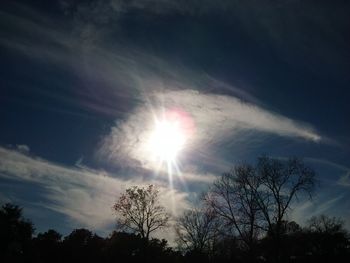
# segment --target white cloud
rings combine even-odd
[[[345,201],[349,199],[348,187],[350,186],[349,178],[350,178],[349,168],[343,165],[323,159],[311,158],[305,158],[304,160],[316,168],[315,170],[319,176],[319,181],[320,183],[312,199],[301,203],[295,204],[290,217],[298,223],[305,224],[308,219],[313,216],[317,216],[323,214],[338,217],[345,220],[346,227],[350,229],[350,216],[349,203]]]
[[[61,213],[69,217],[74,223],[80,227],[87,227],[93,230],[105,230],[114,222],[115,216],[112,211],[112,207],[118,196],[127,187],[134,185],[144,185],[150,183],[156,184],[160,188],[161,201],[166,208],[176,216],[182,213],[188,206],[187,198],[188,194],[174,189],[170,189],[163,181],[142,180],[137,178],[122,179],[114,177],[106,172],[90,169],[83,167],[68,167],[56,164],[42,159],[29,156],[17,151],[0,147],[0,177],[27,182],[37,183],[31,191],[44,188],[46,193],[43,202],[45,207]]]
[[[20,152],[28,153],[30,150],[29,146],[22,144],[18,145],[20,144],[17,144],[16,147]]]
[[[318,143],[322,137],[308,125],[267,110],[251,103],[246,103],[235,97],[182,89],[174,90],[168,89],[159,91],[156,90],[147,94],[146,104],[141,105],[122,122],[118,121],[104,141],[99,153],[104,158],[108,158],[110,162],[118,164],[135,165],[150,169],[154,166],[150,149],[146,148],[148,139],[154,128],[154,119],[160,117],[164,111],[175,109],[185,113],[193,124],[194,128],[185,145],[184,154],[198,156],[197,161],[202,163],[201,153],[213,155],[211,146],[237,140],[244,140],[245,136],[251,132],[256,133],[266,133],[293,138],[299,138]]]
[[[339,185],[347,187],[350,187],[350,170],[348,170],[346,174],[341,177],[337,182]]]
[[[305,158],[306,161],[320,165],[326,167],[331,168],[334,170],[330,175],[332,178],[337,177],[336,184],[339,186],[345,187],[349,187],[350,185],[350,168],[346,166],[330,161],[324,159],[310,158]]]
[[[321,195],[313,200],[309,200],[297,205],[295,205],[290,215],[289,214],[289,219],[297,222],[302,225],[307,223],[307,220],[314,216],[322,215],[323,214],[335,216],[344,216],[344,212],[339,215],[339,211],[334,210],[335,207],[343,207],[342,203],[345,196],[342,194],[337,196],[325,196]],[[350,221],[346,218],[346,224],[350,224]]]

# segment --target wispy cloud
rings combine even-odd
[[[350,168],[344,165],[338,163],[323,159],[311,158],[305,158],[306,161],[319,165],[330,168],[332,168],[333,171],[330,175],[337,186],[349,187],[350,185]],[[322,177],[325,178],[325,176]]]
[[[304,203],[296,205],[292,212],[290,216],[290,219],[294,220],[299,223],[304,225],[307,221],[309,219],[313,216],[317,216],[323,214],[331,215],[335,215],[334,211],[332,211],[335,207],[339,207],[339,205],[342,201],[344,197],[344,195],[338,195],[340,196],[336,196],[332,197],[328,196],[327,197],[323,196],[319,197],[314,200],[309,200],[304,202]]]
[[[350,177],[350,171],[348,167],[334,162],[323,159],[311,158],[305,158],[304,160],[312,167],[314,167],[318,175],[319,183],[312,200],[309,200],[302,203],[295,204],[291,216],[292,219],[303,224],[311,217],[323,214],[339,217],[345,221],[346,227],[350,228],[350,216],[349,203],[345,201],[350,197],[348,189],[350,185],[349,179]]]
[[[170,89],[162,91],[155,91],[146,95],[147,99],[144,105],[139,106],[134,112],[130,113],[128,118],[122,122],[119,121],[111,130],[110,134],[106,137],[100,151],[101,155],[113,162],[126,164],[130,162],[134,165],[139,165],[146,168],[152,166],[149,149],[145,146],[154,126],[154,120],[155,116],[159,118],[165,110],[180,109],[188,114],[191,118],[194,124],[195,133],[189,139],[185,148],[185,154],[198,156],[197,162],[201,162],[201,153],[213,155],[215,154],[210,152],[213,146],[226,143],[233,140],[244,140],[246,134],[252,132],[257,134],[264,133],[286,137],[303,139],[315,142],[319,142],[322,138],[311,126],[291,119],[258,106],[250,103],[246,103],[235,97],[202,92],[194,90],[173,90]]]
[[[350,170],[348,170],[347,173],[338,180],[338,184],[342,186],[350,187]]]
[[[19,144],[17,145],[16,146],[17,150],[21,152],[28,153],[30,152],[30,149],[28,145],[23,144]]]
[[[314,216],[323,215],[334,216],[342,219],[345,223],[345,227],[350,228],[350,209],[349,203],[345,200],[349,200],[349,193],[338,188],[331,188],[330,190],[328,186],[328,190],[324,188],[320,189],[316,195],[313,199],[305,202],[294,205],[293,209],[289,216],[288,220],[293,220],[297,222],[302,225],[307,223],[307,220]]]
[[[214,16],[215,20],[219,14],[221,19],[244,30],[251,38],[255,40],[255,44],[265,47],[267,45],[273,47],[274,52],[284,61],[299,61],[308,58],[308,63],[299,63],[298,67],[304,67],[307,71],[315,73],[321,69],[326,69],[330,74],[335,61],[339,64],[348,65],[347,48],[346,38],[347,30],[336,30],[336,28],[349,28],[346,22],[348,8],[340,8],[336,5],[330,5],[326,2],[319,3],[316,8],[313,2],[298,0],[291,1],[287,0],[272,2],[265,4],[260,1],[254,0],[241,1],[237,0],[223,0],[219,1],[203,0],[180,0],[176,1],[166,0],[137,0],[133,1],[117,0],[110,1],[98,1],[85,3],[66,1],[65,10],[77,20],[76,28],[81,36],[90,43],[105,37],[106,25],[111,23],[118,29],[118,21],[129,14],[134,14],[135,11],[151,17],[158,16],[173,15],[201,17]],[[347,77],[347,71],[339,70],[342,75]],[[336,42],[337,48],[331,48]],[[319,19],[326,16],[328,19]],[[261,41],[263,36],[266,41]],[[329,15],[337,13],[337,16]]]

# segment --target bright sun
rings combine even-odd
[[[179,152],[184,146],[186,139],[185,134],[181,127],[180,123],[177,121],[166,120],[156,121],[154,130],[151,135],[149,143],[150,149],[156,159],[162,162],[172,163],[176,161],[175,160]]]

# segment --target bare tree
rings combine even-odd
[[[321,233],[331,233],[345,232],[344,225],[344,221],[338,218],[334,217],[329,217],[325,215],[321,215],[317,216],[313,216],[308,222],[308,227],[312,232]]]
[[[150,234],[155,231],[162,228],[167,227],[170,216],[166,211],[164,207],[159,204],[159,190],[152,185],[147,186],[149,187],[140,187],[136,186],[126,189],[125,193],[121,195],[116,203],[113,207],[117,214],[117,224],[120,228],[128,230],[138,234],[143,238],[149,239]]]
[[[177,243],[182,249],[200,252],[211,252],[216,236],[218,227],[215,215],[212,210],[204,208],[198,209],[194,208],[187,211],[177,220],[177,224],[175,228],[177,237]]]
[[[255,198],[263,216],[266,224],[265,230],[267,230],[271,238],[274,245],[274,253],[273,258],[275,262],[280,262],[280,253],[282,244],[281,240],[284,230],[284,219],[291,207],[291,205],[294,200],[298,200],[299,194],[306,194],[310,199],[315,183],[315,174],[313,170],[308,167],[299,159],[295,158],[291,158],[287,160],[280,160],[267,157],[260,157],[256,169],[256,173],[259,183],[258,187],[254,188]]]
[[[344,226],[344,222],[341,218],[331,217],[325,215],[313,216],[308,222],[308,225],[305,232],[307,236],[308,244],[308,250],[312,253],[314,257],[322,259],[318,261],[329,262],[340,262],[349,254],[350,242],[350,236],[348,231]]]
[[[305,193],[310,197],[315,183],[313,170],[305,166],[301,160],[294,158],[285,161],[264,157],[260,157],[256,166],[247,165],[245,164],[234,167],[231,172],[223,174],[221,178],[215,182],[206,199],[207,203],[220,218],[224,221],[226,226],[232,226],[235,231],[248,249],[250,256],[254,257],[254,248],[258,237],[262,230],[268,232],[275,244],[276,248],[276,252],[275,259],[278,260],[280,240],[284,230],[283,225],[284,219],[290,208],[293,201],[297,200],[300,194]]]
[[[238,235],[243,243],[252,255],[259,232],[259,221],[262,219],[259,207],[256,200],[256,190],[259,186],[259,180],[256,176],[254,167],[243,164],[235,167],[228,173],[224,173],[219,180],[216,181],[206,198],[207,203],[224,224],[226,228],[232,228]]]
[[[280,236],[284,219],[293,201],[298,199],[299,194],[306,193],[310,198],[315,184],[315,174],[313,170],[306,166],[300,159],[292,158],[284,161],[267,157],[260,157],[257,166],[257,175],[260,183],[259,187],[254,189],[256,197],[256,200],[267,224],[268,230],[271,231],[271,235],[276,237]]]

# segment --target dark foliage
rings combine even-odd
[[[22,210],[17,205],[5,204],[0,211],[1,229],[1,262],[103,262],[107,263],[114,262],[166,262],[170,263],[185,262],[247,262],[247,251],[239,238],[231,236],[221,237],[213,241],[210,251],[194,248],[181,253],[168,246],[167,241],[153,238],[149,240],[138,235],[115,231],[105,238],[99,236],[86,229],[76,229],[64,238],[57,232],[51,229],[44,233],[39,233],[36,237],[32,237],[34,229],[32,223],[22,217]],[[342,221],[336,218],[331,218],[324,215],[311,219],[304,229],[295,222],[283,221],[280,227],[282,231],[279,248],[281,252],[280,262],[350,262],[350,238],[348,232],[344,229]],[[275,244],[268,231],[265,236],[258,241],[256,257],[248,260],[255,262],[271,262],[274,256]]]
[[[62,242],[61,241],[61,234],[60,234],[54,230],[51,229],[44,233],[39,233],[37,237],[32,240],[33,246],[34,252],[35,250],[35,255],[33,255],[37,260],[37,262],[60,262],[61,256],[61,252],[60,254]]]
[[[32,251],[32,235],[34,231],[34,228],[32,223],[22,217],[22,209],[15,205],[10,204],[6,204],[1,207],[0,213],[0,250],[1,262],[5,262],[26,261],[30,255]]]

